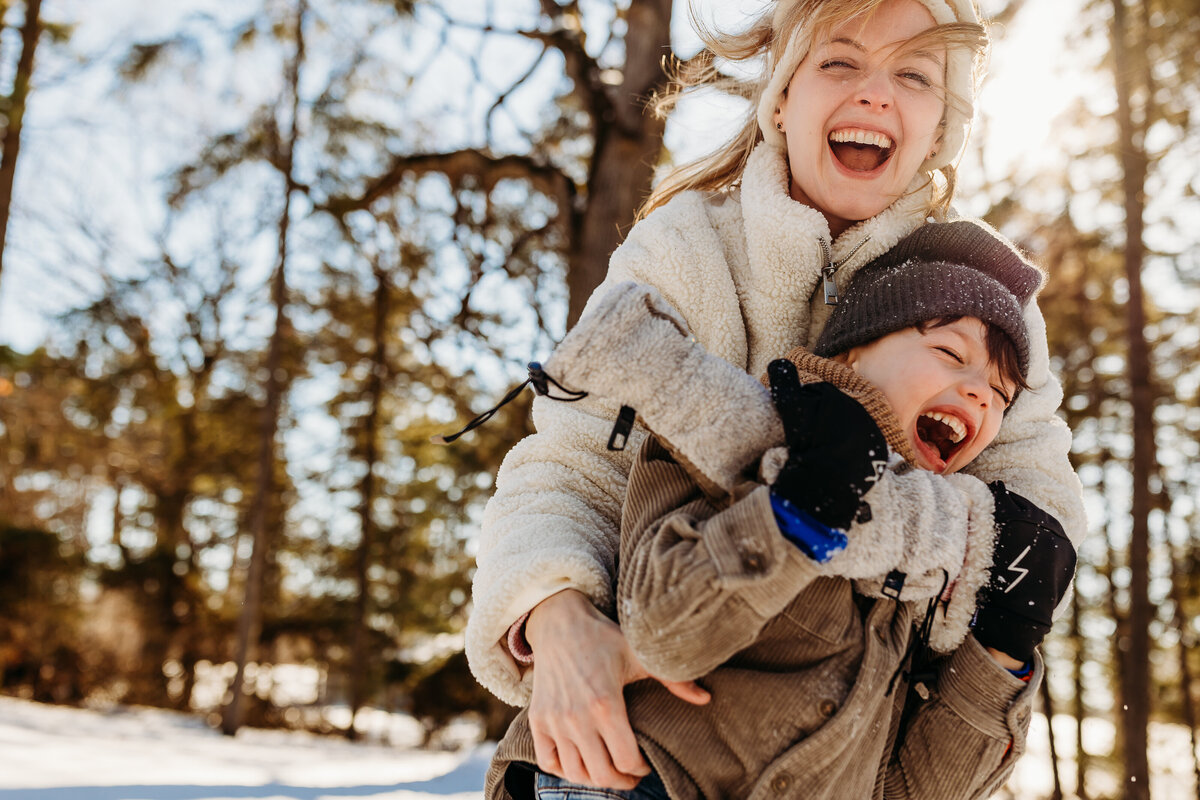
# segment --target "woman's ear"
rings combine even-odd
[[[944,142],[945,133],[947,121],[944,115],[938,125],[937,136],[929,153],[926,159],[931,159],[935,157],[941,148]]]

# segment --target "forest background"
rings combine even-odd
[[[479,517],[503,452],[528,431],[528,395],[451,448],[428,443],[490,405],[560,338],[597,282],[657,169],[715,148],[742,106],[737,76],[684,102],[666,122],[646,112],[645,99],[664,85],[663,59],[706,59],[681,0],[183,0],[0,0],[0,692],[56,704],[135,703],[197,711],[230,734],[245,724],[299,727],[361,737],[364,707],[409,711],[430,726],[470,709],[494,736],[508,714],[473,685],[459,652]],[[1048,638],[1045,703],[1079,723],[1057,737],[1056,796],[1148,798],[1151,721],[1184,724],[1195,742],[1200,598],[1200,129],[1200,4],[1195,0],[990,1],[995,50],[971,145],[960,166],[959,209],[991,221],[1028,251],[1051,275],[1041,301],[1090,519],[1071,610]],[[760,1],[696,3],[700,20],[737,28]],[[311,690],[287,696],[284,669],[305,671]],[[1108,722],[1114,735],[1088,738],[1095,721]]]

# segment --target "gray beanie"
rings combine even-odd
[[[857,271],[819,338],[812,352],[828,358],[914,325],[946,317],[975,317],[1004,331],[1016,346],[1022,377],[1028,374],[1030,347],[1022,309],[1044,282],[1044,273],[1026,260],[1008,240],[981,221],[958,220],[950,222],[924,224],[889,250]]]

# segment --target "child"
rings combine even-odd
[[[788,443],[787,461],[764,485],[742,485],[723,496],[701,488],[713,482],[652,438],[638,451],[623,514],[617,606],[623,631],[643,663],[659,678],[703,681],[713,701],[700,709],[682,702],[655,682],[639,682],[628,690],[629,719],[655,772],[627,797],[867,797],[885,790],[923,798],[971,797],[999,785],[1019,753],[1034,688],[998,669],[976,642],[1016,658],[1014,665],[1024,677],[1042,669],[1034,651],[1071,576],[1075,553],[1053,519],[1041,512],[1000,533],[996,554],[1036,573],[1029,581],[997,569],[972,640],[943,662],[927,700],[906,714],[892,684],[909,657],[917,611],[894,596],[858,600],[848,579],[819,567],[856,538],[855,519],[887,515],[872,487],[885,471],[904,472],[905,459],[887,456],[888,439],[920,467],[950,474],[970,462],[994,437],[1006,408],[1024,383],[1030,349],[1021,311],[1042,277],[985,227],[963,222],[927,226],[858,273],[814,349],[838,364],[801,352],[770,364],[771,394]],[[532,741],[523,715],[502,742],[488,779],[488,797],[521,796],[534,778],[541,798],[570,786],[554,776],[522,770],[532,760]],[[1021,519],[1020,499],[995,484],[996,519]],[[862,404],[823,382],[800,385],[796,368],[831,379],[862,400]],[[897,565],[886,550],[877,554],[873,575],[893,572]],[[1009,709],[1007,726],[995,724],[996,707]],[[624,391],[635,395],[639,364]],[[662,426],[673,427],[666,414],[650,413]],[[721,435],[701,422],[703,437]]]

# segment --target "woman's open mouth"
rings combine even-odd
[[[934,411],[922,413],[916,420],[916,436],[918,443],[939,457],[943,463],[948,463],[951,459],[966,443],[968,431],[966,424],[955,416]]]
[[[886,163],[895,150],[895,142],[888,136],[878,132],[855,128],[843,128],[832,131],[828,138],[829,145],[835,159],[848,170],[856,172],[870,172],[878,169]]]

